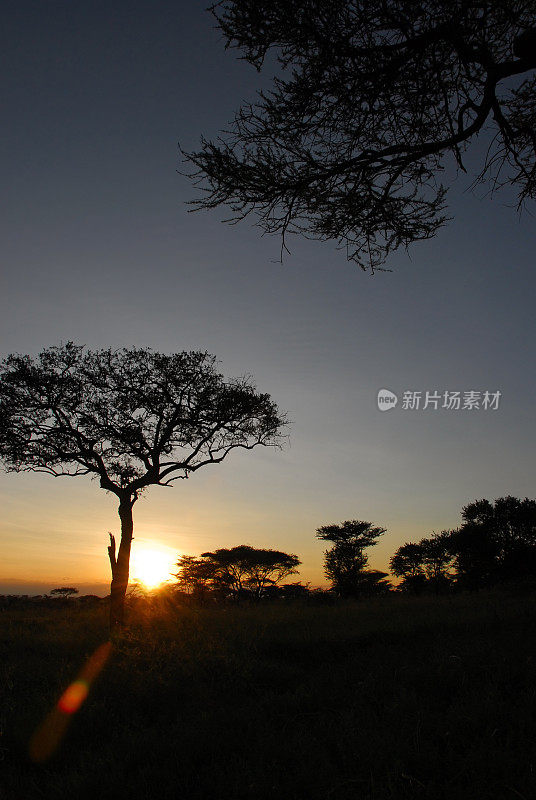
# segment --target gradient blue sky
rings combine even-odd
[[[317,526],[355,517],[385,526],[388,532],[370,554],[371,566],[383,569],[399,544],[459,524],[461,506],[475,499],[510,494],[534,497],[535,426],[534,323],[534,217],[516,213],[508,192],[491,199],[467,192],[469,181],[459,177],[450,192],[450,213],[456,218],[434,239],[391,257],[392,273],[363,274],[333,245],[291,240],[292,255],[279,265],[279,240],[265,237],[249,223],[231,227],[220,223],[226,212],[187,214],[185,202],[196,194],[181,174],[177,146],[196,148],[200,135],[215,136],[243,100],[253,98],[262,78],[225,48],[202,4],[150,2],[6,2],[0,54],[3,79],[1,354],[32,352],[71,339],[91,347],[148,346],[156,350],[206,349],[219,357],[225,375],[252,374],[260,390],[268,391],[293,421],[286,449],[231,454],[226,462],[170,489],[154,487],[135,505],[136,547],[154,544],[177,554],[247,543],[295,552],[304,560],[299,578],[321,585],[323,544],[314,539]],[[105,532],[119,528],[114,499],[89,480],[1,474],[0,591],[43,591],[65,582],[93,589],[109,580]],[[501,390],[498,411],[377,411],[376,394],[382,386],[394,390]]]

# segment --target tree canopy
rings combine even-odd
[[[479,0],[424,0],[420,3],[392,0],[223,0],[211,8],[228,46],[259,70],[276,68],[270,89],[259,92],[256,102],[244,104],[217,141],[202,138],[200,150],[182,153],[191,168],[190,176],[204,194],[192,203],[194,208],[230,207],[233,222],[253,214],[263,232],[281,234],[283,250],[288,232],[320,240],[335,240],[361,268],[379,269],[391,251],[433,236],[446,221],[446,188],[442,173],[448,165],[467,171],[465,154],[472,141],[485,132],[488,149],[473,178],[493,191],[506,184],[517,188],[519,205],[536,196],[536,80],[535,0]]]
[[[522,500],[512,496],[506,496],[492,501],[485,499],[473,501],[462,508],[462,525],[454,530],[446,530],[422,539],[417,543],[407,543],[398,548],[390,561],[391,572],[402,579],[401,588],[418,592],[427,586],[438,590],[454,584],[474,589],[495,584],[502,581],[536,576],[536,501],[526,498]]]
[[[336,543],[346,543],[351,544],[360,550],[375,545],[378,538],[386,532],[385,528],[375,526],[369,522],[357,520],[347,520],[339,524],[331,524],[322,526],[318,528],[316,534],[319,539]]]
[[[347,520],[340,524],[330,524],[319,527],[316,532],[317,539],[332,542],[333,546],[324,552],[324,572],[337,595],[344,597],[356,597],[375,593],[387,589],[386,573],[375,570],[367,570],[368,558],[364,552],[365,548],[375,545],[379,537],[384,534],[386,529],[376,526],[369,522],[357,520]]]
[[[536,501],[526,498],[522,500],[512,496],[505,496],[492,502],[485,499],[468,504],[462,510],[463,523],[453,537],[453,550],[460,582],[472,587],[476,587],[507,579],[517,578],[528,575],[536,575]]]
[[[66,599],[70,598],[79,593],[79,590],[75,587],[60,587],[54,589],[50,591],[51,596],[58,597]]]
[[[181,556],[177,563],[179,571],[176,575],[179,587],[187,590],[194,594],[203,594],[208,590],[238,598],[243,595],[249,595],[259,600],[269,587],[275,586],[286,577],[297,572],[296,567],[301,563],[296,555],[275,550],[254,548],[248,545],[240,545],[232,548],[220,548],[212,552],[205,552],[198,558],[191,556]]]
[[[167,355],[140,348],[92,351],[70,342],[65,345],[43,350],[35,360],[29,356],[9,355],[0,366],[0,457],[8,471],[38,471],[57,476],[90,474],[99,480],[101,487],[119,496],[137,497],[147,486],[155,484],[167,486],[177,479],[184,479],[204,466],[221,462],[232,449],[279,444],[283,419],[267,394],[258,394],[249,380],[244,378],[226,380],[215,370],[216,358],[205,352],[183,352]]]
[[[117,555],[114,535],[110,535],[109,557],[112,570],[112,620],[121,625],[129,568],[130,550],[133,530],[132,507],[141,492],[151,485],[170,486],[176,479],[185,479],[204,466],[221,463],[232,450],[280,445],[284,419],[268,394],[258,393],[249,378],[225,379],[216,369],[216,358],[201,350],[167,355],[140,348],[92,351],[71,342],[44,350],[37,356],[11,354],[0,365],[0,459],[8,471],[36,471],[58,476],[90,475],[98,479],[101,487],[118,496],[122,539]]]

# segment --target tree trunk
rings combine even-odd
[[[136,498],[128,495],[121,498],[118,512],[121,520],[121,537],[119,549],[116,557],[115,538],[110,533],[110,545],[108,549],[112,573],[110,604],[110,627],[111,631],[120,629],[124,623],[124,606],[129,577],[129,567],[131,544],[133,537],[133,524],[132,507]]]

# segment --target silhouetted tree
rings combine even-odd
[[[403,579],[400,586],[403,590],[419,593],[424,589],[427,579],[425,571],[425,553],[420,544],[411,542],[400,546],[390,560],[390,567],[391,571],[395,576]]]
[[[496,499],[493,503],[485,499],[473,502],[464,507],[462,511],[463,524],[453,536],[453,544],[460,584],[476,588],[489,584],[499,580],[511,579],[529,575],[536,575],[536,501],[527,498],[523,500],[510,496]]]
[[[480,525],[468,522],[452,533],[452,545],[455,558],[457,581],[459,586],[471,589],[478,589],[493,584],[496,578],[497,546],[486,528]]]
[[[65,599],[72,597],[78,593],[78,589],[74,587],[60,587],[50,591],[51,596],[64,598]]]
[[[268,588],[279,585],[281,581],[289,576],[298,572],[296,568],[301,562],[297,556],[272,549],[262,549],[241,547],[240,561],[246,564],[246,575],[245,586],[253,595],[256,599],[260,599]]]
[[[453,570],[455,563],[455,555],[453,547],[452,531],[445,530],[440,533],[433,533],[430,537],[421,539],[418,543],[407,543],[399,548],[390,560],[391,571],[398,577],[402,577],[401,589],[419,593],[426,588],[431,588],[438,592],[450,586],[453,578]]]
[[[268,70],[278,63],[271,89],[259,93],[256,103],[243,105],[224,134],[215,142],[202,139],[200,151],[182,154],[194,169],[190,176],[204,191],[204,196],[193,204],[195,208],[214,208],[224,203],[232,209],[232,222],[254,212],[263,231],[282,234],[297,232],[318,240],[336,240],[363,269],[380,267],[391,250],[434,235],[445,222],[445,188],[439,180],[448,158],[465,172],[464,151],[484,130],[489,130],[489,148],[474,183],[487,182],[492,191],[506,183],[518,187],[520,204],[536,195],[536,79],[529,74],[536,66],[536,35],[534,0],[506,0],[492,3],[469,0],[425,0],[419,3],[389,0],[224,0],[211,8],[229,47],[239,50],[242,58],[261,71],[269,53]]]
[[[365,569],[368,562],[364,549],[377,543],[377,539],[385,532],[384,528],[374,526],[369,522],[354,520],[347,520],[339,525],[335,524],[326,525],[317,529],[316,535],[319,539],[332,542],[334,547],[324,552],[324,571],[336,594],[341,597],[356,597],[382,590],[387,586],[381,583],[388,574],[375,571],[369,571]]]
[[[200,558],[185,556],[178,560],[179,571],[177,575],[179,586],[195,585],[224,595],[229,594],[236,598],[249,596],[259,600],[268,588],[276,586],[286,577],[297,572],[296,567],[301,563],[296,555],[270,549],[258,549],[244,544],[229,549],[221,548],[213,552],[204,552]]]
[[[418,543],[423,555],[423,563],[427,579],[431,587],[437,592],[448,587],[452,577],[451,571],[454,566],[455,560],[451,535],[451,531],[446,530],[439,533],[434,533],[430,538],[424,538]]]
[[[392,587],[388,577],[388,573],[379,570],[369,569],[364,569],[360,576],[356,587],[355,596],[360,597],[371,597],[385,594],[391,591]]]
[[[177,562],[178,572],[173,574],[176,579],[176,588],[189,594],[195,599],[199,601],[205,599],[210,592],[214,590],[217,576],[217,570],[216,565],[209,560],[188,555],[184,555],[179,557]]]
[[[310,584],[308,583],[304,584],[299,581],[286,584],[277,587],[281,593],[281,597],[285,600],[303,600],[308,598],[310,594]]]
[[[0,458],[8,471],[36,471],[58,476],[90,475],[98,479],[101,487],[117,496],[121,523],[121,540],[117,554],[115,539],[111,534],[108,550],[112,573],[110,619],[112,627],[122,625],[133,529],[132,507],[142,491],[151,485],[170,486],[177,478],[185,479],[202,467],[221,462],[234,448],[251,449],[258,445],[279,445],[283,419],[268,394],[258,394],[248,378],[225,380],[215,369],[216,359],[205,352],[182,352],[167,356],[147,349],[88,350],[71,343],[43,350],[35,360],[29,356],[11,355],[0,364]]]

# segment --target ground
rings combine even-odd
[[[159,600],[132,608],[129,628],[113,642],[111,654],[79,712],[73,715],[56,754],[43,763],[32,762],[28,754],[31,737],[94,652],[108,638],[105,606],[12,609],[0,611],[0,797],[4,800],[32,800],[36,798],[187,798],[193,800],[268,798],[320,800],[424,798],[428,800],[511,800],[536,797],[534,774],[536,762],[536,596],[511,590],[433,598],[386,597],[378,600],[337,605],[275,604],[254,607],[184,608]]]

